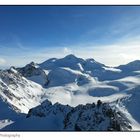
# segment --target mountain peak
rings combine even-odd
[[[9,70],[10,72],[17,73],[17,71],[15,67],[13,66],[11,66]]]
[[[68,55],[63,58],[72,59],[77,59],[77,57],[75,55],[71,54]]]
[[[140,60],[135,60],[129,63],[127,64],[140,64]]]
[[[117,68],[122,69],[120,70],[131,71],[136,71],[140,69],[140,60],[136,60],[131,62],[130,62],[127,64],[118,66]]]
[[[92,63],[96,62],[93,58],[89,58],[87,59],[85,60]]]
[[[32,68],[36,68],[40,67],[36,64],[38,63],[36,63],[32,61],[32,62],[28,64],[25,66],[27,69]]]
[[[36,63],[32,61],[33,62],[29,63],[29,65],[34,67],[35,65],[36,67]]]

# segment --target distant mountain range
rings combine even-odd
[[[30,131],[35,130],[39,131],[43,130],[50,131],[140,131],[140,114],[139,110],[140,102],[140,60],[133,61],[125,65],[121,65],[117,67],[109,67],[92,59],[81,59],[71,54],[61,59],[53,58],[39,64],[32,62],[23,67],[19,68],[11,67],[10,69],[0,70],[0,131],[21,131],[25,130]]]

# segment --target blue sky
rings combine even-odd
[[[18,66],[22,66],[30,62],[30,61],[41,62],[51,57],[62,57],[70,53],[72,53],[80,57],[86,58],[91,57],[99,61],[108,65],[113,66],[132,61],[136,59],[140,59],[140,7],[138,6],[0,6],[0,67],[8,67],[12,65]]]

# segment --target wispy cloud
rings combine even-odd
[[[69,53],[75,54],[76,56],[84,58],[93,58],[98,61],[110,66],[116,66],[122,64],[124,64],[137,59],[140,59],[140,37],[137,36],[130,39],[119,42],[109,45],[103,45],[97,46],[90,44],[90,45],[87,43],[81,45],[76,44],[76,45],[67,46],[64,48],[59,48],[47,49],[47,48],[43,50],[39,53],[35,53],[37,54],[33,57],[36,58],[38,58],[38,60],[36,59],[39,63],[40,62],[48,58],[55,57],[59,57],[57,58],[63,57]],[[70,49],[70,50],[68,49],[69,47]],[[65,52],[66,50],[67,54]]]
[[[118,65],[127,63],[134,60],[140,59],[140,38],[137,37],[126,41],[126,40],[122,42],[115,43],[110,45],[92,46],[91,44],[88,48],[87,46],[80,49],[76,48],[73,51],[73,53],[79,56],[81,56],[85,58],[87,58],[91,57],[97,60],[98,61],[110,66],[116,66]]]
[[[65,55],[72,53],[72,50],[70,48],[64,47],[63,50],[64,54],[67,54]]]
[[[2,58],[0,58],[0,65],[4,65],[6,62],[6,60]]]
[[[89,43],[68,45],[50,48],[48,47],[42,49],[42,48],[36,50],[28,51],[29,52],[25,51],[23,52],[19,55],[12,57],[6,56],[2,58],[5,58],[7,61],[8,62],[4,64],[8,66],[14,65],[17,66],[23,66],[26,64],[31,62],[32,61],[36,61],[34,62],[40,63],[48,59],[53,57],[60,58],[72,53],[79,57],[86,58],[94,58],[95,60],[110,66],[116,66],[118,65],[127,63],[134,60],[140,59],[140,36],[136,36],[138,37],[129,38],[125,39],[125,40],[107,45],[97,45],[97,46],[93,43]]]
[[[121,42],[130,38],[136,37],[140,35],[140,17],[138,13],[134,14],[132,10],[132,14],[131,11],[128,15],[126,14],[120,14],[119,18],[114,19],[106,25],[102,24],[102,26],[93,27],[89,29],[83,34],[81,34],[80,39],[81,37],[81,42],[85,42],[84,43],[88,41],[92,43],[92,44],[94,43],[96,45],[107,45],[114,43]]]

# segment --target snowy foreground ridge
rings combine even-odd
[[[140,113],[139,109],[140,105],[140,60],[133,61],[125,65],[121,65],[117,67],[109,67],[96,61],[93,59],[86,59],[78,58],[72,54],[60,59],[52,58],[40,64],[32,62],[24,67],[20,68],[11,67],[9,70],[0,70],[0,131],[140,131]]]

